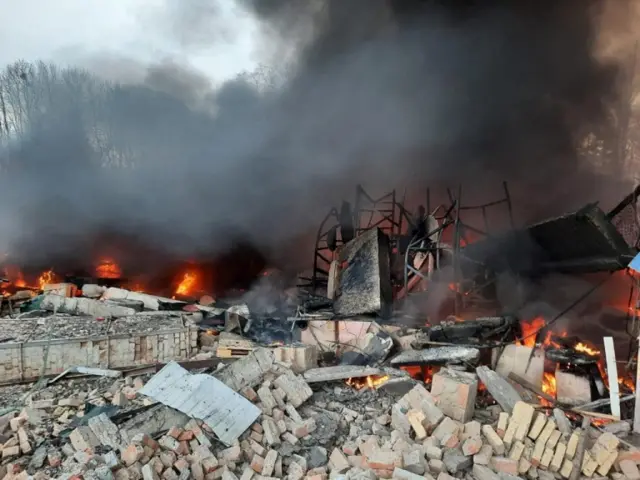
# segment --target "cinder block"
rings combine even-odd
[[[433,376],[431,394],[435,400],[437,405],[444,414],[457,421],[465,423],[472,419],[474,411],[478,385],[478,381],[475,374],[444,368]]]
[[[556,382],[556,397],[558,402],[573,406],[578,406],[592,401],[591,395],[590,378],[585,376],[579,376],[557,369],[555,374]]]

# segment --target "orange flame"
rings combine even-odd
[[[53,270],[49,270],[44,272],[39,276],[38,281],[38,285],[41,290],[47,285],[53,283],[55,276]]]
[[[21,270],[14,266],[8,266],[3,269],[3,273],[5,277],[9,280],[9,283],[13,284],[15,287],[22,288],[27,286],[27,283]]]
[[[377,376],[368,376],[364,378],[350,378],[346,380],[346,384],[360,390],[364,388],[368,388],[374,390],[378,388],[382,385],[387,382],[390,377],[386,375],[382,376]]]
[[[196,285],[198,278],[197,274],[194,272],[188,272],[184,274],[182,281],[179,284],[174,294],[181,295],[188,295],[192,292]]]
[[[525,321],[521,322],[521,327],[523,336],[523,340],[517,343],[531,348],[535,347],[537,334],[536,333],[546,325],[546,320],[542,317],[537,317],[530,321]],[[559,347],[560,345],[552,340],[553,332],[547,331],[543,340],[541,343],[542,346],[550,346]],[[556,333],[556,336],[565,337],[567,336],[567,332],[563,332],[559,334]]]
[[[27,286],[27,284],[25,280],[24,279],[22,272],[18,271],[16,278],[16,279],[11,282],[17,287],[22,288]]]
[[[96,268],[95,273],[96,277],[100,278],[111,279],[122,278],[122,272],[118,264],[114,260],[109,258],[106,258],[101,260],[99,264]]]
[[[542,390],[545,393],[555,398],[557,391],[555,374],[553,373],[545,372],[543,377]]]
[[[619,379],[619,383],[621,386],[625,386],[630,392],[635,393],[635,386],[634,379],[630,378],[631,377],[626,375],[620,378]]]
[[[579,343],[574,346],[574,349],[578,352],[585,353],[590,356],[596,356],[600,355],[600,351],[594,348],[590,347],[584,343]]]
[[[536,332],[542,328],[546,323],[543,317],[537,317],[532,320],[527,322],[521,322],[521,326],[523,337],[522,341],[520,343],[527,347],[534,347],[536,342]],[[550,331],[545,340],[545,344],[548,337],[550,341]]]

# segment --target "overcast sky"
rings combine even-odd
[[[111,0],[0,0],[0,14],[5,20],[0,31],[0,67],[19,59],[55,61],[59,63],[83,65],[92,69],[104,58],[131,59],[148,65],[168,59],[173,59],[206,73],[214,84],[233,77],[240,72],[254,69],[258,63],[256,43],[259,36],[258,24],[251,15],[236,6],[232,0]],[[187,15],[179,2],[196,5]],[[215,4],[216,13],[212,14],[210,4]]]

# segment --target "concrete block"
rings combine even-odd
[[[524,456],[522,456],[518,462],[518,471],[520,475],[527,473],[531,467],[531,462]]]
[[[481,436],[481,429],[482,425],[477,421],[471,421],[466,423],[465,423],[462,434],[460,437],[462,441],[463,441],[469,438]]]
[[[563,478],[567,479],[570,477],[571,473],[573,470],[573,463],[571,460],[565,459],[559,473]]]
[[[609,455],[605,461],[601,464],[599,466],[597,470],[598,475],[607,476],[609,472],[613,466],[617,459],[618,455],[618,451],[614,449]]]
[[[348,317],[356,315],[378,314],[385,318],[390,312],[393,294],[390,272],[390,253],[389,238],[378,228],[373,228],[344,245],[340,253],[340,263],[345,266],[341,270],[339,287],[336,292],[333,308],[336,314],[343,317]]]
[[[532,348],[524,346],[511,344],[505,347],[498,361],[495,371],[507,379],[511,372],[528,381],[539,389],[541,389],[542,385],[544,371],[545,357],[544,350],[537,348],[531,357],[531,352]],[[492,355],[496,356],[498,352],[494,350]]]
[[[407,418],[413,429],[415,433],[415,438],[417,442],[425,438],[427,435],[426,429],[424,428],[423,423],[426,419],[426,418],[423,412],[419,410],[412,409],[407,412]]]
[[[262,475],[267,477],[271,476],[274,470],[276,462],[278,457],[278,453],[274,450],[269,450],[264,460],[263,469],[261,473]]]
[[[509,458],[513,460],[519,461],[523,453],[524,453],[525,447],[524,443],[523,443],[519,441],[515,441],[511,449],[509,454]]]
[[[407,470],[396,467],[393,471],[392,478],[399,480],[423,480],[426,478],[422,475],[413,473]]]
[[[88,426],[80,426],[73,430],[69,436],[71,443],[76,450],[77,451],[84,451],[91,450],[99,445],[100,443],[98,439]]]
[[[516,476],[518,475],[518,462],[514,460],[504,457],[500,456],[492,457],[491,462],[492,468],[497,472],[503,473]]]
[[[541,412],[537,412],[536,415],[528,435],[529,438],[535,441],[538,437],[544,428],[547,422],[547,416]]]
[[[312,368],[316,368],[318,365],[318,347],[314,345],[294,344],[286,346],[279,347],[274,350],[274,356],[276,360],[290,365],[293,372],[300,374]]]
[[[598,462],[590,455],[590,452],[585,452],[584,457],[581,468],[582,473],[588,477],[594,476],[593,475],[598,466]]]
[[[591,450],[591,455],[600,466],[605,462],[609,455],[611,453],[617,449],[620,442],[618,438],[611,433],[602,433],[598,438],[593,446]]]
[[[486,466],[490,465],[490,460],[493,455],[493,448],[489,445],[483,445],[479,452],[473,457],[474,464]]]
[[[440,443],[446,436],[455,435],[457,436],[461,430],[461,426],[455,421],[448,417],[444,417],[444,418],[432,433],[432,436],[436,438]]]
[[[475,455],[480,452],[481,448],[482,448],[483,444],[482,438],[478,435],[478,436],[471,437],[465,440],[462,445],[462,451],[464,455],[471,456]]]
[[[425,465],[424,458],[421,451],[417,450],[413,450],[408,452],[403,453],[402,457],[404,470],[406,470],[414,474],[420,475],[424,474],[425,470]]]
[[[585,376],[579,376],[557,369],[555,374],[556,382],[556,397],[558,402],[573,406],[578,406],[592,401],[591,395],[590,378]]]
[[[259,398],[262,403],[262,411],[268,415],[271,415],[274,408],[278,406],[276,401],[269,388],[263,386],[257,390],[257,394]]]
[[[473,465],[473,461],[472,457],[466,456],[462,454],[457,450],[451,449],[445,451],[443,457],[443,462],[445,466],[447,471],[452,474],[456,474],[460,472],[464,471],[468,469]]]
[[[640,480],[640,472],[636,464],[630,460],[624,460],[618,463],[621,471],[625,477],[630,480]]]
[[[436,427],[444,418],[444,414],[440,408],[436,405],[436,401],[432,394],[422,385],[418,384],[402,397],[392,408],[392,426],[400,431],[401,429],[394,425],[394,410],[404,413],[411,409],[419,410],[423,412],[426,418],[425,423],[425,427],[430,430]]]
[[[474,478],[478,480],[500,480],[499,476],[487,467],[483,465],[475,464],[472,471]]]
[[[372,455],[367,457],[367,463],[369,467],[374,469],[391,470],[398,466],[402,467],[402,459],[401,455],[393,451],[380,449],[375,451]]]
[[[503,455],[505,452],[505,446],[503,441],[497,434],[490,425],[482,425],[482,432],[484,436],[496,455]]]
[[[554,450],[550,448],[545,448],[539,465],[541,468],[548,469],[553,458],[554,454]]]
[[[331,472],[342,473],[346,471],[350,468],[350,464],[345,456],[338,448],[334,448],[329,458],[329,468]]]
[[[504,438],[505,433],[507,433],[507,428],[509,424],[509,414],[506,412],[501,412],[498,416],[498,425],[496,428],[496,432],[500,438]]]
[[[288,372],[278,377],[274,382],[276,386],[284,391],[290,403],[296,408],[301,405],[313,395],[312,390],[302,377],[295,375],[293,372],[289,371]]]
[[[561,469],[564,462],[566,450],[566,445],[562,443],[559,443],[556,448],[554,455],[550,464],[550,471],[557,472]]]
[[[474,411],[478,385],[478,380],[475,374],[468,373],[446,368],[442,368],[439,372],[434,375],[432,380],[431,393],[441,411],[446,415],[457,421],[465,423],[472,419]]]

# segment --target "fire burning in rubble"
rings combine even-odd
[[[557,389],[556,384],[556,379],[554,373],[544,372],[543,378],[542,391],[547,394],[555,398]]]
[[[44,272],[39,276],[38,281],[38,285],[40,290],[44,289],[45,286],[55,282],[55,274],[52,269]]]
[[[100,261],[96,268],[95,273],[96,277],[100,278],[109,279],[117,279],[122,277],[122,272],[120,267],[114,260],[109,258],[105,258]]]
[[[346,384],[358,390],[365,388],[373,389],[374,390],[378,388],[388,381],[390,377],[388,375],[380,376],[373,375],[373,376],[362,377],[358,378],[351,378],[346,380]]]
[[[578,352],[584,353],[590,356],[596,356],[600,355],[600,351],[585,344],[581,342],[574,346],[574,349]]]
[[[193,294],[197,285],[198,279],[198,274],[195,272],[186,272],[183,277],[181,281],[178,285],[175,291],[175,295],[188,295]]]
[[[570,346],[566,344],[562,345],[558,342],[567,337],[567,332],[555,333],[548,331],[544,334],[544,338],[537,346],[543,348],[572,348],[575,352],[592,357],[596,357],[599,371],[607,388],[609,384],[603,357],[600,350],[584,342],[578,342]],[[521,327],[523,336],[523,340],[517,343],[531,348],[536,347],[536,339],[541,336],[535,333],[546,325],[544,318],[538,317],[530,321],[522,322]],[[542,391],[547,394],[555,398],[557,393],[556,377],[554,372],[544,372],[542,383]],[[631,392],[635,392],[635,386],[632,377],[621,372],[618,382],[622,386],[626,387]]]

